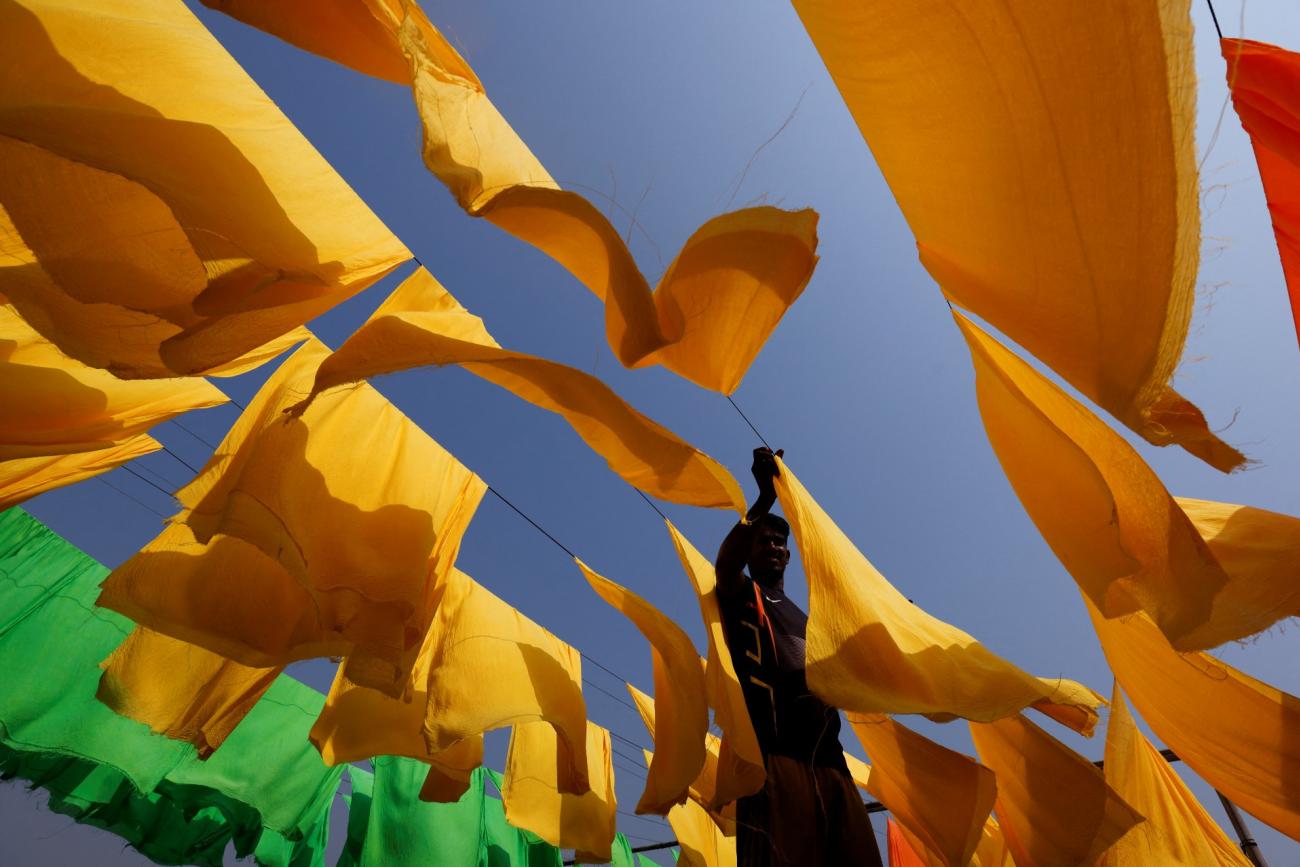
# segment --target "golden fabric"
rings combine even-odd
[[[808,688],[833,707],[860,713],[914,713],[988,721],[1006,717],[1039,702],[1072,705],[1084,720],[1103,700],[1082,686],[1034,678],[992,653],[966,633],[927,614],[895,589],[869,562],[817,504],[780,458],[776,490],[802,556],[809,593],[806,662]]]
[[[967,756],[948,749],[886,717],[849,714],[848,721],[869,755],[872,764],[866,790],[888,809],[892,815],[920,840],[924,849],[938,856],[939,862],[947,867],[966,867],[979,844],[983,828],[993,806],[997,788],[993,772]]]
[[[558,738],[556,729],[544,722],[525,722],[514,725],[507,754],[502,791],[506,821],[511,825],[534,833],[553,846],[575,849],[577,860],[587,863],[605,863],[611,859],[611,844],[615,836],[617,802],[615,794],[610,735],[607,729],[588,722],[585,737],[586,773],[591,789],[579,795],[560,792],[557,769],[567,757],[567,749]]]
[[[736,841],[735,837],[724,834],[707,810],[692,798],[670,809],[667,817],[680,848],[679,863],[691,867],[737,867]],[[653,752],[642,750],[648,767],[653,762]]]
[[[419,799],[426,802],[453,803],[459,800],[468,790],[474,770],[483,765],[484,741],[482,734],[465,738],[446,750],[424,757],[431,767],[419,793]]]
[[[976,372],[977,393],[986,431],[1001,464],[1032,520],[1083,590],[1108,618],[1145,610],[1179,649],[1202,649],[1253,634],[1296,612],[1300,594],[1288,569],[1241,575],[1225,568],[1155,474],[1129,444],[1092,413],[960,314],[954,314],[969,346]],[[1245,513],[1238,519],[1243,525],[1253,521]]]
[[[253,668],[244,666],[202,648],[138,626],[101,665],[103,672],[97,693],[98,699],[120,715],[148,725],[153,732],[191,743],[203,759],[217,749],[273,683],[283,668]]]
[[[103,370],[87,366],[66,355],[24,321],[11,304],[0,304],[0,404],[6,408],[0,416],[0,461],[94,451],[121,444],[157,424],[188,411],[223,404],[229,399],[219,390],[201,378],[177,378],[149,381],[124,381]]]
[[[79,482],[116,468],[138,457],[160,450],[163,445],[146,434],[141,434],[114,445],[92,451],[58,455],[11,459],[0,462],[0,511],[50,490]]]
[[[1017,867],[1075,867],[1092,863],[1143,818],[1107,785],[1100,770],[1022,716],[1017,715],[989,723],[970,723],[970,730],[980,760],[997,775],[996,814]]]
[[[1199,193],[1194,137],[1196,108],[1189,0],[1111,1],[1083,4],[998,0],[889,2],[885,0],[796,0],[795,6],[917,239],[921,260],[951,300],[993,324],[1154,445],[1178,444],[1222,471],[1238,466],[1244,457],[1211,434],[1200,411],[1167,385],[1182,352],[1191,314],[1199,251]]]
[[[708,642],[708,652],[705,671],[707,700],[714,713],[714,721],[722,731],[713,801],[705,802],[704,807],[715,810],[739,797],[755,793],[763,787],[767,775],[763,758],[726,641],[716,590],[716,577],[713,565],[669,522],[665,521],[678,555],[697,595]]]
[[[610,469],[643,492],[674,502],[705,507],[729,507],[743,513],[746,507],[740,487],[725,468],[666,429],[631,408],[600,380],[573,368],[533,356],[502,349],[487,332],[481,319],[471,314],[422,267],[397,288],[371,318],[320,366],[312,393],[317,403],[321,393],[338,385],[389,372],[427,365],[456,364],[529,402],[563,416],[588,445],[608,462]]]
[[[1123,837],[1102,856],[1097,867],[1144,867],[1157,864],[1172,867],[1250,867],[1250,862],[1198,802],[1170,765],[1137,729],[1120,687],[1116,684],[1112,700],[1105,747],[1104,774],[1106,782],[1123,799],[1146,816],[1146,820]]]
[[[689,637],[677,624],[641,597],[596,573],[578,559],[577,564],[593,590],[604,600],[631,620],[650,645],[656,702],[661,712],[658,725],[650,724],[657,759],[649,768],[643,793],[636,808],[637,813],[666,814],[671,806],[686,799],[690,786],[700,774],[705,762],[705,737],[709,721],[704,671],[699,664],[699,656]]]
[[[974,853],[964,867],[1016,867],[1000,827],[991,815],[985,822],[981,830],[979,842]],[[922,861],[925,867],[946,867],[945,863],[936,855],[924,847],[924,843],[905,826],[899,825],[899,831]]]
[[[74,358],[129,378],[167,377],[215,369],[286,333],[359,291],[410,255],[184,5],[166,0],[109,0],[93,3],[24,0],[4,5],[0,20],[9,47],[0,81],[0,287],[32,326]]]
[[[1104,619],[1089,603],[1089,612],[1114,676],[1152,732],[1203,779],[1237,805],[1292,838],[1300,841],[1300,699],[1259,681],[1203,653],[1178,654],[1150,620],[1141,613],[1126,618]]]

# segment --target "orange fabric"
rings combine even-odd
[[[1269,44],[1243,39],[1222,39],[1221,47],[1226,63],[1228,81],[1237,113],[1252,142],[1274,229],[1297,332],[1300,339],[1300,54]]]
[[[891,818],[887,820],[888,867],[929,867],[926,863],[918,854],[902,833],[898,824]]]

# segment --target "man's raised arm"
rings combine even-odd
[[[769,512],[776,500],[774,479],[779,473],[774,457],[783,456],[783,450],[778,450],[774,453],[769,447],[754,448],[751,470],[757,484],[758,496],[748,511],[744,522],[737,523],[722,542],[714,565],[720,592],[727,593],[741,586],[743,573],[752,547],[752,522],[760,516]]]

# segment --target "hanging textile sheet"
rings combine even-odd
[[[0,509],[10,508],[47,491],[76,483],[112,470],[141,456],[161,450],[162,444],[148,435],[140,434],[115,445],[93,451],[62,455],[12,459],[0,462]]]
[[[671,808],[667,818],[680,848],[679,863],[692,867],[737,867],[736,837],[725,835],[708,811],[693,799],[689,799]],[[654,761],[652,751],[642,750],[647,767]]]

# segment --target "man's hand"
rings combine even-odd
[[[761,493],[774,492],[774,478],[780,474],[775,458],[783,456],[784,452],[781,448],[774,453],[769,447],[760,447],[753,450],[753,462],[751,471]]]

